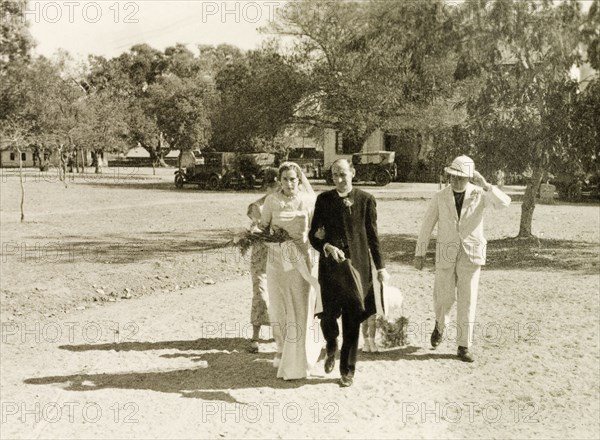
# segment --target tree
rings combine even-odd
[[[573,128],[572,133],[572,141],[577,147],[578,152],[577,159],[582,171],[586,175],[596,179],[595,183],[598,187],[600,175],[600,79],[596,79],[587,86],[583,92],[579,95],[573,114],[572,123]]]
[[[77,157],[82,145],[76,137],[76,133],[81,131],[81,127],[88,123],[86,119],[86,110],[89,105],[88,94],[92,91],[84,80],[84,73],[87,66],[76,63],[67,51],[59,51],[51,62],[55,70],[55,74],[49,77],[46,86],[46,92],[40,98],[38,106],[39,118],[44,120],[44,130],[38,136],[38,143],[47,144],[50,149],[57,151],[60,160],[59,169],[60,179],[65,181],[68,158],[73,156]]]
[[[19,78],[27,68],[34,42],[29,32],[28,24],[23,15],[26,5],[26,0],[16,0],[12,1],[3,1],[0,7],[0,138],[0,150],[7,146],[16,148],[19,158],[19,171],[21,191],[21,222],[24,222],[24,192],[21,157],[21,144],[27,137],[30,127],[22,107],[22,101],[24,90],[20,87]]]
[[[587,48],[587,58],[591,65],[595,70],[600,71],[600,0],[593,0],[590,6],[588,13],[581,29],[581,37]]]
[[[9,138],[12,132],[19,133],[18,137],[25,141],[33,141],[41,138],[46,134],[53,131],[56,123],[55,112],[55,86],[62,82],[56,65],[51,61],[40,56],[28,63],[17,61],[7,66],[3,72],[0,84],[0,124]]]
[[[153,166],[157,164],[166,165],[161,159],[163,149],[161,132],[156,123],[156,119],[147,110],[150,101],[147,95],[148,87],[156,81],[163,73],[166,66],[162,53],[145,44],[133,46],[130,50],[117,57],[108,60],[103,57],[90,56],[90,72],[88,76],[88,80],[92,87],[99,91],[125,100],[127,107],[125,120],[127,124],[131,144],[141,146],[149,152]]]
[[[559,164],[564,157],[578,158],[580,152],[573,140],[572,116],[578,97],[577,83],[569,77],[569,69],[580,60],[578,27],[583,23],[579,3],[573,0],[566,0],[555,6],[552,1],[516,0],[472,0],[465,3],[461,10],[459,27],[463,33],[458,45],[460,56],[456,77],[460,80],[475,75],[482,79],[482,87],[473,91],[466,101],[474,152],[483,171],[491,172],[500,169],[514,173],[530,172],[521,211],[519,238],[532,236],[532,222],[537,190],[544,176]]]
[[[182,45],[167,48],[164,53],[144,44],[134,46],[127,52],[115,58],[107,60],[102,57],[91,57],[90,84],[100,90],[127,101],[126,121],[128,126],[129,141],[133,144],[138,144],[149,152],[153,166],[158,165],[166,166],[162,157],[174,148],[190,149],[202,147],[210,133],[209,117],[206,113],[211,101],[210,76],[206,75],[210,67]]]
[[[249,52],[246,56],[225,64],[216,76],[216,86],[220,100],[212,119],[213,133],[211,144],[218,151],[257,151],[265,149],[276,150],[276,139],[285,127],[293,121],[295,108],[307,90],[306,77],[286,62],[282,56],[277,53],[273,47],[265,47],[259,50]]]
[[[155,117],[157,126],[171,149],[189,150],[203,148],[207,143],[210,124],[208,109],[211,99],[210,85],[200,83],[196,78],[183,78],[173,75],[168,75],[149,87],[147,111]]]
[[[226,44],[222,44],[215,46],[202,44],[198,46],[199,53],[198,60],[201,65],[204,72],[212,78],[216,78],[217,74],[226,67],[226,66],[236,62],[245,57],[245,53],[235,46]]]
[[[292,39],[295,43],[289,51],[289,59],[309,75],[311,87],[298,111],[304,122],[322,126],[332,126],[341,131],[359,148],[374,129],[384,127],[388,121],[401,114],[409,107],[429,103],[450,91],[451,64],[445,62],[454,55],[447,49],[455,34],[450,14],[443,1],[434,0],[413,2],[323,2],[316,0],[303,0],[289,4],[282,18],[271,25],[269,30],[277,35]]]
[[[79,143],[92,151],[95,158],[94,164],[96,173],[100,173],[100,162],[105,152],[120,152],[127,151],[127,125],[124,117],[126,110],[124,101],[116,99],[105,92],[94,92],[88,97],[83,117],[84,123],[79,125],[75,134]]]
[[[0,8],[0,39],[0,75],[11,64],[19,62],[27,63],[30,59],[32,46],[34,46],[34,42],[29,32],[28,25],[23,13],[26,7],[27,0],[12,0],[10,1],[2,1]]]

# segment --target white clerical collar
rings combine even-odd
[[[351,191],[352,190],[348,190],[347,192],[342,193],[336,190],[336,192],[337,192],[339,196],[343,198],[348,196]]]

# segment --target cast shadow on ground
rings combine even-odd
[[[559,270],[579,272],[590,275],[598,275],[598,266],[600,254],[600,245],[596,243],[571,240],[542,239],[534,238],[525,239],[515,238],[506,238],[489,241],[487,248],[487,264],[490,269],[502,270],[506,269],[535,270],[541,269],[548,270]]]
[[[439,360],[444,359],[458,359],[455,354],[436,352],[416,346],[407,346],[403,347],[391,348],[374,353],[359,353],[359,362],[370,361],[376,361],[380,360],[387,361],[400,361],[404,360],[409,361]]]
[[[514,238],[503,238],[489,241],[486,248],[487,254],[486,270],[509,270],[513,269],[524,270],[560,270],[581,272],[585,274],[597,274],[600,252],[600,247],[598,243],[570,240],[541,239],[535,238],[526,239]],[[406,234],[380,234],[382,249],[387,261],[408,265],[412,265],[416,244],[417,236]],[[434,238],[430,242],[427,254],[426,267],[434,265],[436,244]]]
[[[150,190],[162,192],[196,192],[199,196],[206,193],[220,193],[224,194],[228,193],[232,194],[236,193],[262,193],[263,191],[259,188],[245,188],[238,190],[231,189],[231,188],[215,190],[208,190],[205,185],[191,184],[187,184],[182,188],[177,188],[173,181],[152,181],[136,180],[132,181],[113,179],[108,178],[103,181],[98,180],[89,182],[80,182],[83,184],[100,188],[111,189],[142,190]]]
[[[173,182],[163,181],[144,181],[140,180],[136,181],[116,181],[109,179],[105,181],[80,182],[84,185],[109,189],[124,189],[129,190],[133,189],[140,190],[140,189],[147,190],[171,192],[180,191],[180,189],[176,188]]]
[[[174,256],[184,254],[198,254],[199,258],[243,258],[235,249],[226,245],[234,235],[232,231],[225,229],[205,230],[189,231],[190,232],[156,231],[141,232],[137,234],[111,234],[104,236],[102,240],[90,240],[84,235],[51,236],[46,239],[48,244],[41,250],[34,245],[27,249],[27,255],[23,256],[32,260],[39,258],[42,251],[44,259],[53,263],[71,263],[79,261],[119,264],[133,263],[163,257]],[[38,237],[29,237],[33,241]],[[247,255],[248,265],[250,260]]]
[[[114,343],[99,344],[59,345],[60,349],[76,352],[93,351],[139,351],[162,350],[179,350],[180,352],[159,355],[164,358],[188,358],[195,362],[205,360],[205,356],[223,353],[197,353],[197,351],[219,351],[237,355],[244,355],[257,356],[263,360],[272,359],[274,353],[257,353],[253,354],[247,353],[249,346],[249,340],[245,338],[203,338],[195,340],[181,340],[148,342],[134,341]],[[433,353],[418,346],[409,345],[409,346],[390,348],[377,353],[364,353],[359,350],[359,361],[367,361],[386,360],[390,361],[401,360],[422,360],[455,357],[439,353]],[[261,343],[274,342],[270,340],[260,340]],[[324,359],[324,351],[322,351],[320,359]],[[339,358],[339,349],[337,355]]]
[[[63,346],[61,348],[73,351],[100,350],[160,350],[171,349],[200,351],[177,354],[169,354],[157,355],[165,358],[184,357],[199,365],[175,370],[171,369],[164,371],[139,371],[120,373],[78,374],[25,379],[24,383],[35,385],[58,385],[69,391],[90,391],[115,388],[122,389],[148,390],[166,393],[179,393],[182,397],[224,401],[232,403],[247,403],[238,401],[225,390],[256,388],[292,389],[304,386],[337,383],[337,377],[326,378],[317,376],[303,379],[285,381],[276,377],[276,370],[272,365],[273,353],[247,353],[248,340],[240,338],[215,338],[185,341],[133,342],[110,344]],[[202,350],[213,350],[221,352],[199,352]]]
[[[186,398],[223,401],[229,403],[252,403],[238,401],[225,390],[256,388],[292,389],[308,385],[337,384],[337,370],[339,359],[339,350],[336,363],[336,372],[329,377],[317,373],[309,378],[287,381],[276,378],[276,371],[271,364],[273,353],[250,353],[246,352],[248,340],[241,338],[210,338],[184,341],[134,342],[102,344],[68,345],[59,347],[71,351],[105,350],[109,351],[140,350],[160,350],[175,349],[183,352],[158,355],[163,358],[186,358],[198,364],[188,368],[117,373],[79,374],[33,378],[26,379],[24,383],[32,385],[57,385],[68,391],[90,391],[115,388],[122,389],[148,390],[166,393],[177,393]],[[416,346],[407,346],[383,350],[378,353],[359,353],[358,362],[389,361],[410,361],[456,359],[455,355],[444,353],[434,353]]]
[[[120,170],[116,168],[112,170],[112,174],[104,174],[98,175],[92,174],[70,180],[69,183],[77,183],[104,188],[146,190],[176,192],[193,191],[200,192],[227,193],[238,193],[242,192],[249,193],[262,193],[263,191],[260,187],[248,188],[244,188],[237,190],[230,187],[213,190],[208,189],[206,182],[200,183],[186,183],[181,189],[176,187],[174,181],[174,172],[172,180],[155,180],[165,176],[137,176],[135,170],[130,169]],[[310,179],[313,186],[318,190],[322,191],[332,189],[322,180],[316,179]],[[361,182],[353,184],[358,187],[375,188],[379,186],[372,182]]]
[[[149,342],[133,341],[113,343],[99,344],[63,345],[59,346],[60,349],[77,352],[90,351],[140,351],[159,350],[202,351],[206,350],[235,351],[243,352],[247,350],[249,346],[249,340],[245,338],[202,338],[194,340],[180,340]]]

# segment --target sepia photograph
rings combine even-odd
[[[600,0],[0,0],[0,438],[8,439],[599,439],[600,427]]]

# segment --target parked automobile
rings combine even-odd
[[[358,153],[352,154],[352,163],[356,172],[353,181],[374,181],[379,186],[385,186],[397,177],[397,168],[395,162],[395,152],[385,151],[376,151],[378,152]],[[328,170],[324,174],[328,184],[333,184],[332,174],[330,165]]]
[[[186,184],[194,184],[214,190],[221,188],[233,188],[238,189],[242,187],[244,183],[244,176],[235,167],[236,153],[209,152],[209,153],[202,153],[201,158],[197,157],[194,164],[190,164],[186,168],[178,169],[175,173],[175,184],[177,188],[181,188]]]
[[[193,152],[190,160],[186,162],[186,166],[175,171],[175,184],[177,188],[181,188],[186,184],[195,184],[212,190],[252,188],[262,185],[265,170],[273,165],[275,158],[274,154],[264,153],[252,153],[242,154],[230,152]]]
[[[261,187],[263,184],[265,172],[266,170],[274,167],[278,163],[278,159],[276,155],[272,153],[242,153],[237,156],[236,167],[243,174],[247,187],[252,188]]]
[[[556,175],[551,175],[549,180],[556,188],[560,199],[573,202],[589,199],[600,199],[600,172],[596,171],[588,173],[556,173]]]

